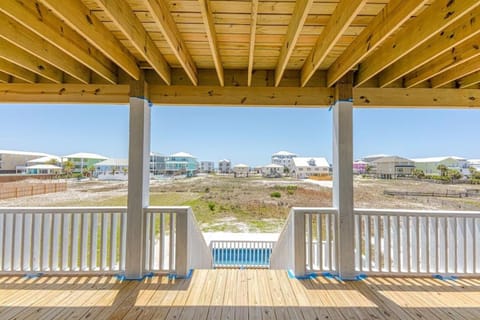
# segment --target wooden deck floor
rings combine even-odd
[[[310,280],[289,279],[285,271],[261,270],[196,270],[190,280],[170,280],[164,276],[158,276],[142,281],[130,281],[122,282],[112,277],[77,276],[73,277],[45,276],[33,279],[15,276],[0,276],[0,319],[190,319],[384,319],[480,319],[480,279],[464,279],[453,281],[444,281],[431,278],[377,278],[371,277],[361,281],[343,283],[336,280],[321,277]]]

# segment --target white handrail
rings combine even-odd
[[[364,209],[355,209],[355,261],[357,272],[372,274],[409,274],[475,275],[480,273],[480,211],[440,211],[406,210]]]
[[[74,207],[54,208],[42,207],[40,208],[0,208],[0,272],[12,273],[16,272],[29,273],[54,272],[86,272],[91,273],[120,271],[124,269],[125,230],[126,207],[86,207],[82,208]]]
[[[333,208],[300,208],[294,207],[291,211],[286,223],[273,250],[271,258],[271,267],[275,269],[285,269],[292,270],[296,276],[302,276],[310,272],[323,271],[333,271],[337,270],[336,230],[337,226],[337,209]]]

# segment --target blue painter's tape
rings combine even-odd
[[[148,273],[139,278],[128,278],[123,274],[116,274],[115,277],[117,280],[122,281],[141,281],[147,278],[152,278],[154,274],[152,273],[154,272],[149,272],[151,273]]]
[[[190,269],[185,276],[179,275],[178,275],[175,273],[168,274],[168,279],[172,279],[170,280],[177,279],[190,279],[192,277],[193,273],[193,269]]]
[[[44,274],[40,272],[36,273],[31,273],[25,274],[25,278],[29,279],[38,278],[42,276]]]
[[[287,273],[290,279],[304,280],[313,279],[317,277],[317,274],[315,273],[308,273],[304,275],[300,276],[296,276],[292,270],[291,269],[287,270]]]
[[[452,280],[454,281],[458,279],[458,277],[453,275],[445,275],[435,274],[434,273],[433,278],[446,281],[448,280]]]
[[[363,280],[367,278],[367,275],[365,274],[361,274],[357,275],[352,279],[345,279],[341,277],[337,274],[335,274],[328,272],[324,272],[320,274],[322,275],[322,276],[329,279],[335,279],[339,281],[358,281]]]
[[[151,107],[153,106],[153,104],[150,100],[145,97],[141,96],[136,96],[135,98],[141,99],[145,101],[147,101],[147,102],[150,108]]]

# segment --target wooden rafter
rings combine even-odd
[[[171,72],[168,64],[158,48],[153,41],[141,23],[132,11],[128,4],[124,1],[112,0],[95,0],[108,15],[122,32],[163,80],[169,85],[171,81]]]
[[[10,62],[0,58],[0,71],[22,80],[28,83],[35,83],[36,81],[36,75],[32,72],[16,65]]]
[[[439,74],[455,68],[471,60],[480,56],[480,43],[479,39],[475,37],[457,46],[446,52],[439,57],[404,77],[404,86],[408,88],[413,87]]]
[[[215,26],[212,11],[210,5],[209,0],[199,0],[200,7],[203,21],[207,35],[208,40],[216,71],[218,76],[219,82],[221,86],[224,86],[224,75],[223,66],[220,55],[217,42],[216,35]]]
[[[247,85],[251,87],[252,81],[253,72],[254,56],[255,49],[256,29],[258,17],[258,4],[259,0],[252,0],[251,14],[250,27],[250,34],[249,51],[247,81]]]
[[[173,18],[170,13],[167,5],[165,1],[149,0],[144,0],[144,2],[155,21],[160,28],[163,35],[180,64],[183,68],[185,72],[192,82],[193,85],[198,85],[198,78],[196,66],[180,34]]]
[[[51,44],[7,16],[0,12],[0,37],[6,40],[40,59],[47,62],[75,78],[83,83],[88,83],[90,80],[90,70]]]
[[[384,87],[412,71],[431,61],[452,49],[455,45],[460,45],[464,42],[480,34],[480,6],[473,10],[440,32],[436,34],[430,39],[422,44],[399,60],[387,68],[379,74],[379,86]]]
[[[474,0],[464,0],[462,1],[435,1],[415,19],[393,37],[389,38],[376,52],[368,57],[360,64],[356,79],[356,86],[361,85],[386,68],[391,65],[434,36],[442,30],[455,22],[466,14],[471,10],[480,5],[480,1]]]
[[[0,83],[9,83],[11,79],[10,75],[3,72],[0,72]]]
[[[55,16],[39,3],[31,1],[0,1],[0,11],[14,19],[19,23],[61,50],[99,75],[112,84],[117,82],[117,76],[115,72],[115,67],[110,60],[109,60],[95,48],[89,44],[77,33]]]
[[[341,0],[336,7],[325,28],[319,37],[314,48],[313,49],[306,60],[301,72],[301,86],[305,86],[310,79],[331,50],[336,44],[345,31],[349,26],[355,17],[365,4],[367,0]]]
[[[351,70],[369,54],[378,47],[404,23],[423,6],[429,0],[417,1],[391,0],[374,19],[335,61],[329,68],[327,76],[327,82],[328,86],[332,86],[350,70]]]
[[[140,70],[134,57],[113,35],[102,22],[100,22],[96,16],[79,0],[63,0],[59,6],[57,0],[39,0],[48,8],[67,23],[67,24],[93,45],[106,56],[114,62],[128,74],[133,78],[138,80],[140,74]]]
[[[286,67],[295,47],[311,7],[313,3],[313,0],[301,0],[296,2],[295,7],[288,27],[285,40],[281,49],[278,62],[275,71],[275,86],[278,86],[283,76]]]
[[[63,73],[59,70],[48,63],[30,54],[7,41],[0,38],[0,57],[12,63],[22,67],[45,78],[50,80],[56,83],[61,83],[63,80]]]
[[[477,71],[477,72],[471,74],[457,81],[459,89],[460,88],[469,88],[474,86],[480,83],[480,72]]]
[[[453,81],[464,77],[477,71],[480,71],[480,57],[475,57],[477,58],[472,59],[466,63],[464,63],[454,68],[444,72],[430,79],[430,81],[432,88],[438,88],[443,86]]]

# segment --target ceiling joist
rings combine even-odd
[[[247,79],[247,85],[250,87],[252,84],[253,70],[254,58],[255,46],[256,32],[258,17],[258,4],[259,0],[252,0],[251,14],[250,25],[250,33],[249,52],[248,56]]]
[[[92,12],[79,0],[62,0],[61,5],[55,0],[38,0],[40,1],[68,24],[72,28],[93,45],[134,79],[138,80],[140,76],[140,70],[134,57],[113,35],[102,22],[98,20]]]
[[[458,46],[456,46],[432,61],[424,65],[420,68],[409,74],[404,77],[404,86],[408,88],[413,87],[437,75],[450,70],[470,61],[470,60],[480,56],[480,42],[478,38],[474,37]]]
[[[0,71],[0,83],[8,83],[12,80],[11,79],[10,75]]]
[[[477,58],[472,59],[466,63],[457,66],[457,67],[444,72],[434,77],[430,81],[432,88],[438,88],[443,86],[453,81],[464,77],[477,71],[480,71],[480,57],[475,57]]]
[[[473,10],[451,25],[435,35],[430,39],[422,44],[398,61],[387,68],[379,74],[379,87],[385,87],[403,76],[440,56],[453,48],[474,37],[480,33],[480,6]]]
[[[61,83],[63,80],[63,73],[58,69],[38,58],[21,49],[16,46],[5,40],[0,38],[0,57],[12,63],[24,68],[45,78],[55,83]]]
[[[373,20],[335,61],[328,70],[327,79],[328,86],[332,86],[349,71],[351,70],[361,61],[378,47],[414,14],[429,0],[417,1],[391,0]]]
[[[95,0],[108,15],[122,32],[139,52],[142,56],[152,67],[163,80],[169,85],[171,81],[171,73],[170,68],[160,51],[151,38],[141,23],[132,11],[128,4],[124,1],[112,0]]]
[[[469,0],[455,1],[451,0],[449,1],[435,1],[417,17],[413,20],[399,32],[385,42],[376,52],[365,59],[360,65],[356,77],[356,81],[355,85],[359,86],[379,73],[412,51],[449,26],[465,15],[471,10],[479,6],[480,1],[476,0]]]
[[[86,42],[83,38],[47,9],[38,2],[28,1],[0,1],[0,11],[7,15],[31,31],[58,48],[99,75],[110,83],[117,83],[117,77],[113,63],[109,60],[95,48]]]
[[[37,79],[36,75],[32,72],[16,65],[10,62],[0,58],[0,71],[5,73],[22,80],[28,83],[35,83]]]
[[[0,12],[0,37],[35,56],[47,62],[75,78],[83,83],[89,83],[90,79],[90,70],[51,44],[7,16]]]
[[[297,1],[287,30],[286,37],[280,52],[279,60],[276,67],[275,74],[275,86],[278,86],[283,76],[286,67],[295,47],[311,7],[313,3],[313,0],[300,0]]]
[[[180,64],[191,81],[193,85],[198,85],[198,75],[196,66],[186,46],[170,13],[167,5],[164,1],[148,0],[144,0],[144,2],[155,21],[160,28],[163,35]]]
[[[480,83],[480,72],[477,71],[477,72],[471,74],[457,81],[458,87],[463,89],[466,88],[470,88]]]
[[[221,59],[217,42],[214,22],[213,15],[210,5],[210,0],[199,0],[200,7],[203,21],[207,35],[208,40],[213,60],[217,74],[219,80],[220,86],[224,86],[224,76],[223,65]]]
[[[318,38],[315,46],[305,61],[301,71],[301,86],[305,86],[315,72],[344,33],[360,10],[362,9],[366,2],[366,0],[341,0],[336,7],[325,28]]]

